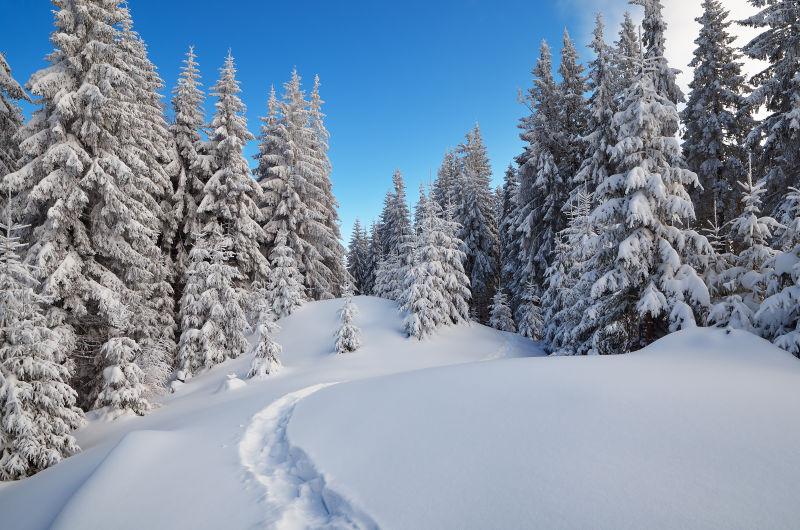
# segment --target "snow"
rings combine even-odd
[[[251,528],[260,526],[271,516],[263,487],[241,458],[242,442],[259,426],[258,414],[289,394],[317,385],[494,358],[542,354],[537,345],[526,339],[478,325],[450,326],[425,341],[408,340],[403,333],[402,319],[394,303],[371,297],[355,297],[360,313],[353,321],[362,329],[364,345],[359,351],[343,356],[333,354],[334,332],[338,327],[342,299],[307,304],[279,323],[283,329],[274,338],[284,346],[284,369],[274,376],[248,380],[246,386],[233,391],[217,392],[228,380],[229,373],[244,380],[252,360],[249,355],[225,362],[207,372],[198,374],[177,391],[155,402],[156,409],[143,417],[126,417],[110,423],[91,417],[89,426],[75,433],[83,452],[24,481],[2,484],[0,491],[0,529],[12,521],[14,530],[49,528],[57,522],[59,528],[91,529],[192,528]],[[336,505],[352,519],[358,511],[343,501]],[[323,488],[329,508],[336,498],[335,489]],[[295,505],[300,518],[306,505],[300,500]],[[360,521],[370,520],[366,513]],[[308,508],[309,517],[316,512]]]
[[[696,329],[675,333],[641,352],[624,356],[560,357],[503,360],[421,371],[327,387],[298,403],[287,433],[292,443],[303,448],[331,487],[369,514],[380,527],[425,529],[461,528],[794,528],[800,514],[794,495],[800,471],[800,431],[796,419],[800,363],[789,354],[746,332]]]
[[[241,383],[251,365],[249,354],[196,375],[177,392],[159,399],[150,414],[105,422],[90,414],[89,425],[76,433],[83,452],[31,478],[0,485],[0,526],[18,529],[265,528],[285,529],[348,528],[693,528],[793,528],[800,514],[794,495],[800,471],[800,427],[798,423],[800,363],[789,354],[752,335],[738,331],[694,329],[677,332],[641,352],[623,356],[545,357],[533,341],[475,324],[445,327],[424,341],[404,338],[401,316],[392,302],[369,297],[356,297],[360,311],[354,322],[363,331],[364,347],[346,356],[331,353],[342,299],[307,304],[279,323],[282,329],[274,338],[284,346],[283,371]]]

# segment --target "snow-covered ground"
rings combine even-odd
[[[423,529],[514,528],[796,528],[800,510],[796,495],[800,481],[800,360],[749,334],[696,329],[673,335],[638,353],[620,357],[543,358],[533,342],[476,325],[445,329],[433,339],[421,342],[404,338],[400,318],[392,304],[374,298],[357,298],[365,346],[357,354],[332,355],[339,300],[310,304],[281,323],[285,367],[279,375],[238,388],[227,380],[228,373],[246,374],[249,358],[230,362],[190,382],[148,416],[109,423],[94,421],[77,435],[85,452],[26,481],[0,486],[0,528],[365,528]]]
[[[279,520],[308,522],[309,528],[318,527],[312,518],[328,509],[320,504],[322,496],[305,494],[299,487],[318,487],[312,461],[305,464],[312,479],[305,484],[299,476],[275,481],[267,474],[281,471],[302,474],[300,459],[283,434],[295,402],[321,384],[340,383],[400,372],[506,357],[540,355],[538,347],[525,339],[477,325],[452,327],[424,343],[405,338],[395,304],[375,298],[357,297],[360,313],[355,322],[362,328],[364,345],[359,352],[336,356],[333,351],[341,299],[309,304],[279,323],[283,328],[276,338],[283,346],[283,371],[262,381],[248,380],[246,387],[230,390],[229,373],[244,378],[250,366],[250,357],[233,360],[191,381],[176,394],[161,399],[161,408],[142,418],[127,418],[111,422],[93,421],[76,435],[83,452],[44,472],[20,482],[0,485],[0,529],[64,529],[258,528]],[[333,499],[336,492],[326,489],[325,496]],[[275,498],[286,502],[287,506],[276,506]],[[342,500],[340,508],[347,517],[346,503]],[[302,503],[317,502],[316,508]],[[276,492],[279,483],[285,490]]]

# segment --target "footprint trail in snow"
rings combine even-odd
[[[266,510],[263,527],[278,530],[323,529],[338,530],[377,530],[378,526],[370,517],[353,506],[340,495],[328,487],[325,480],[302,449],[289,445],[286,430],[296,404],[304,398],[334,383],[311,386],[286,395],[272,403],[253,417],[239,445],[240,462],[264,489]]]

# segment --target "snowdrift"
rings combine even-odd
[[[335,505],[336,492],[321,485],[321,476],[314,474],[310,460],[304,463],[311,482],[277,475],[304,467],[299,448],[289,448],[283,432],[291,416],[293,401],[285,398],[310,387],[432,367],[505,357],[542,355],[538,347],[525,339],[477,325],[451,327],[430,340],[420,342],[403,337],[401,319],[394,304],[377,298],[356,297],[360,313],[354,322],[363,329],[364,346],[356,353],[336,356],[333,351],[342,299],[309,304],[279,323],[283,329],[275,338],[284,346],[282,371],[261,381],[248,380],[244,386],[230,375],[244,379],[252,362],[248,356],[226,363],[190,381],[177,392],[160,400],[161,407],[144,417],[105,422],[90,414],[90,424],[76,434],[83,452],[31,478],[15,483],[0,483],[0,529],[20,530],[52,528],[77,529],[245,528],[264,527],[296,508],[297,522],[315,527],[313,516]],[[267,494],[262,479],[269,474],[284,490],[278,498]],[[339,511],[361,521],[369,521],[369,516],[358,517],[342,498]],[[327,508],[319,504],[325,494]],[[302,503],[316,501],[316,507]]]
[[[414,372],[325,388],[298,403],[288,428],[288,439],[303,449],[330,486],[366,512],[382,528],[436,529],[535,528],[797,528],[800,506],[795,497],[800,480],[800,363],[788,354],[748,333],[698,329],[675,334],[636,354],[615,357],[515,359]]]
[[[251,361],[246,357],[225,364],[188,382],[149,415],[107,422],[95,417],[77,435],[84,452],[28,480],[0,485],[0,529],[274,528],[278,529],[623,528],[795,528],[800,515],[795,496],[800,480],[800,363],[790,355],[749,334],[699,329],[675,334],[638,353],[620,357],[546,358],[532,341],[477,325],[452,327],[423,342],[405,338],[396,306],[381,299],[359,297],[356,324],[363,329],[364,348],[353,354],[335,355],[333,350],[341,299],[309,304],[281,323],[284,369],[263,380],[244,380]]]

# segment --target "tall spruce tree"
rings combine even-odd
[[[684,95],[676,80],[679,71],[670,67],[666,58],[666,41],[665,34],[668,27],[663,15],[663,5],[660,0],[629,0],[630,4],[642,6],[644,11],[644,15],[642,23],[642,44],[645,49],[645,57],[653,70],[652,76],[655,89],[658,94],[665,97],[674,104],[682,103],[685,99]],[[674,130],[673,135],[677,130],[677,123]]]
[[[0,182],[8,174],[17,169],[20,158],[19,142],[23,123],[23,116],[18,102],[22,100],[30,101],[28,96],[14,78],[4,55],[0,51]],[[3,215],[4,207],[8,194],[0,190],[0,215]]]
[[[589,218],[592,224],[603,227],[591,268],[597,271],[599,278],[592,287],[593,306],[586,314],[595,330],[595,348],[599,353],[626,352],[648,344],[670,331],[694,325],[696,319],[701,320],[709,303],[709,293],[703,281],[685,259],[691,255],[711,253],[710,245],[704,237],[684,227],[694,219],[693,208],[686,187],[697,184],[697,176],[685,168],[678,141],[674,136],[678,119],[676,105],[657,90],[656,80],[662,72],[660,60],[641,58],[639,80],[627,90],[623,103],[614,120],[619,135],[617,144],[610,150],[618,171],[599,185],[595,195],[598,204]]]
[[[189,254],[194,245],[194,238],[203,229],[197,211],[204,194],[204,190],[208,177],[207,158],[203,158],[202,133],[205,127],[204,108],[205,96],[201,88],[199,67],[193,47],[190,47],[186,55],[177,85],[173,92],[172,106],[174,113],[174,121],[170,128],[176,144],[179,167],[174,200],[174,215],[180,222],[175,243],[173,257],[175,264],[178,289],[176,295],[180,298],[185,281],[184,276],[190,263]]]
[[[44,308],[47,302],[37,291],[38,283],[30,268],[21,262],[20,252],[25,245],[20,242],[18,235],[24,227],[13,223],[10,212],[6,212],[4,223],[0,223],[0,480],[16,480],[29,476],[55,464],[79,450],[71,431],[81,426],[83,415],[75,406],[77,395],[68,383],[70,377],[59,329],[47,320]]]
[[[517,157],[520,184],[518,195],[518,208],[515,231],[519,233],[519,258],[512,285],[515,292],[524,294],[526,285],[530,281],[540,288],[544,285],[546,271],[552,257],[556,234],[561,230],[562,208],[567,190],[560,173],[556,156],[560,151],[561,132],[559,128],[561,100],[558,87],[553,77],[552,58],[550,49],[546,42],[542,42],[539,59],[533,71],[534,85],[528,92],[526,102],[533,113],[520,121],[521,137],[526,144],[523,153]]]
[[[758,29],[762,32],[744,46],[743,51],[750,58],[766,61],[768,66],[752,78],[751,82],[755,88],[749,99],[754,108],[764,105],[768,114],[766,118],[757,123],[749,137],[751,148],[761,147],[761,166],[766,180],[765,211],[773,213],[777,220],[787,226],[793,222],[793,206],[786,195],[789,187],[800,187],[800,89],[800,63],[797,59],[800,54],[800,5],[794,0],[750,0],[751,4],[760,10],[742,23]]]
[[[454,150],[449,150],[445,155],[439,169],[431,191],[431,198],[437,202],[442,209],[446,208],[448,204],[456,205],[461,203],[461,187],[459,179],[461,173],[460,162],[458,155]]]
[[[685,125],[683,148],[688,167],[697,174],[702,188],[697,188],[692,194],[697,216],[697,225],[703,227],[713,220],[715,204],[717,208],[717,224],[724,225],[736,216],[739,191],[737,183],[746,172],[745,138],[753,125],[744,93],[747,89],[742,71],[741,54],[733,45],[735,38],[730,32],[729,12],[724,9],[720,0],[703,0],[703,16],[696,19],[701,26],[693,59],[689,66],[695,69],[688,101],[680,117]]]
[[[578,54],[566,28],[563,35],[563,42],[559,72],[561,79],[559,86],[560,109],[559,124],[559,129],[562,136],[561,143],[561,150],[556,155],[559,171],[564,188],[557,200],[561,203],[562,214],[557,227],[562,230],[566,225],[568,214],[570,208],[568,199],[572,186],[572,182],[584,159],[585,147],[583,143],[583,136],[587,133],[588,107],[585,97],[588,87],[584,67],[579,63]]]
[[[362,227],[359,219],[355,220],[347,255],[347,267],[348,273],[352,279],[354,288],[357,294],[369,294],[368,290],[370,281],[369,276],[369,242],[367,233]]]
[[[742,205],[742,213],[728,224],[728,239],[738,251],[722,256],[728,266],[714,277],[716,285],[714,290],[723,297],[714,305],[708,319],[710,323],[720,327],[729,326],[750,331],[756,331],[755,315],[764,299],[767,288],[767,282],[771,274],[769,265],[777,253],[769,244],[772,234],[779,225],[771,216],[761,216],[762,197],[765,192],[763,181],[754,183],[750,172],[746,181],[739,183],[743,190]]]
[[[298,264],[307,294],[311,299],[324,299],[332,297],[338,288],[343,263],[332,270],[331,256],[341,250],[331,250],[332,240],[337,239],[335,245],[340,245],[336,235],[331,233],[330,222],[336,217],[326,211],[336,206],[322,204],[327,200],[324,189],[327,184],[328,161],[322,145],[327,146],[327,138],[318,125],[312,126],[314,114],[321,116],[319,110],[311,111],[302,88],[301,79],[297,71],[293,71],[291,78],[284,86],[284,94],[280,101],[270,96],[269,115],[264,120],[258,158],[259,163],[256,175],[264,195],[262,211],[268,221],[266,227],[269,236],[267,255],[275,245],[275,239],[280,230],[287,230],[288,244]]]
[[[126,337],[141,338],[154,310],[152,288],[162,289],[167,267],[158,241],[164,222],[161,204],[166,170],[161,165],[162,145],[150,145],[158,132],[137,133],[139,127],[152,127],[159,119],[148,111],[155,80],[152,73],[142,69],[142,55],[133,52],[128,12],[115,1],[107,0],[55,1],[54,52],[49,55],[50,66],[34,74],[28,85],[40,104],[24,134],[21,169],[5,177],[6,185],[24,201],[25,222],[33,226],[27,261],[37,266],[45,295],[52,299],[51,318],[66,319],[80,340],[60,334],[71,359],[78,365],[76,382],[84,404],[93,402],[92,389],[102,382],[93,364],[84,361],[96,355],[112,329]]]
[[[466,255],[465,272],[470,279],[472,296],[471,307],[480,322],[488,322],[489,310],[496,285],[496,257],[498,250],[497,220],[495,214],[495,203],[491,187],[492,172],[485,145],[481,136],[480,129],[478,125],[467,135],[466,142],[459,147],[461,158],[461,173],[459,178],[461,201],[457,206],[455,219],[461,226],[459,237],[464,243],[464,251]]]
[[[267,235],[260,223],[262,216],[258,204],[260,189],[251,177],[249,167],[243,153],[245,143],[254,138],[247,129],[245,107],[238,95],[241,91],[232,54],[229,52],[220,73],[220,78],[213,88],[213,93],[217,98],[215,115],[210,126],[210,138],[213,172],[205,186],[203,198],[197,209],[206,231],[213,231],[218,226],[231,243],[232,264],[239,271],[238,288],[245,289],[255,281],[266,281],[269,275],[269,263],[262,251]]]

